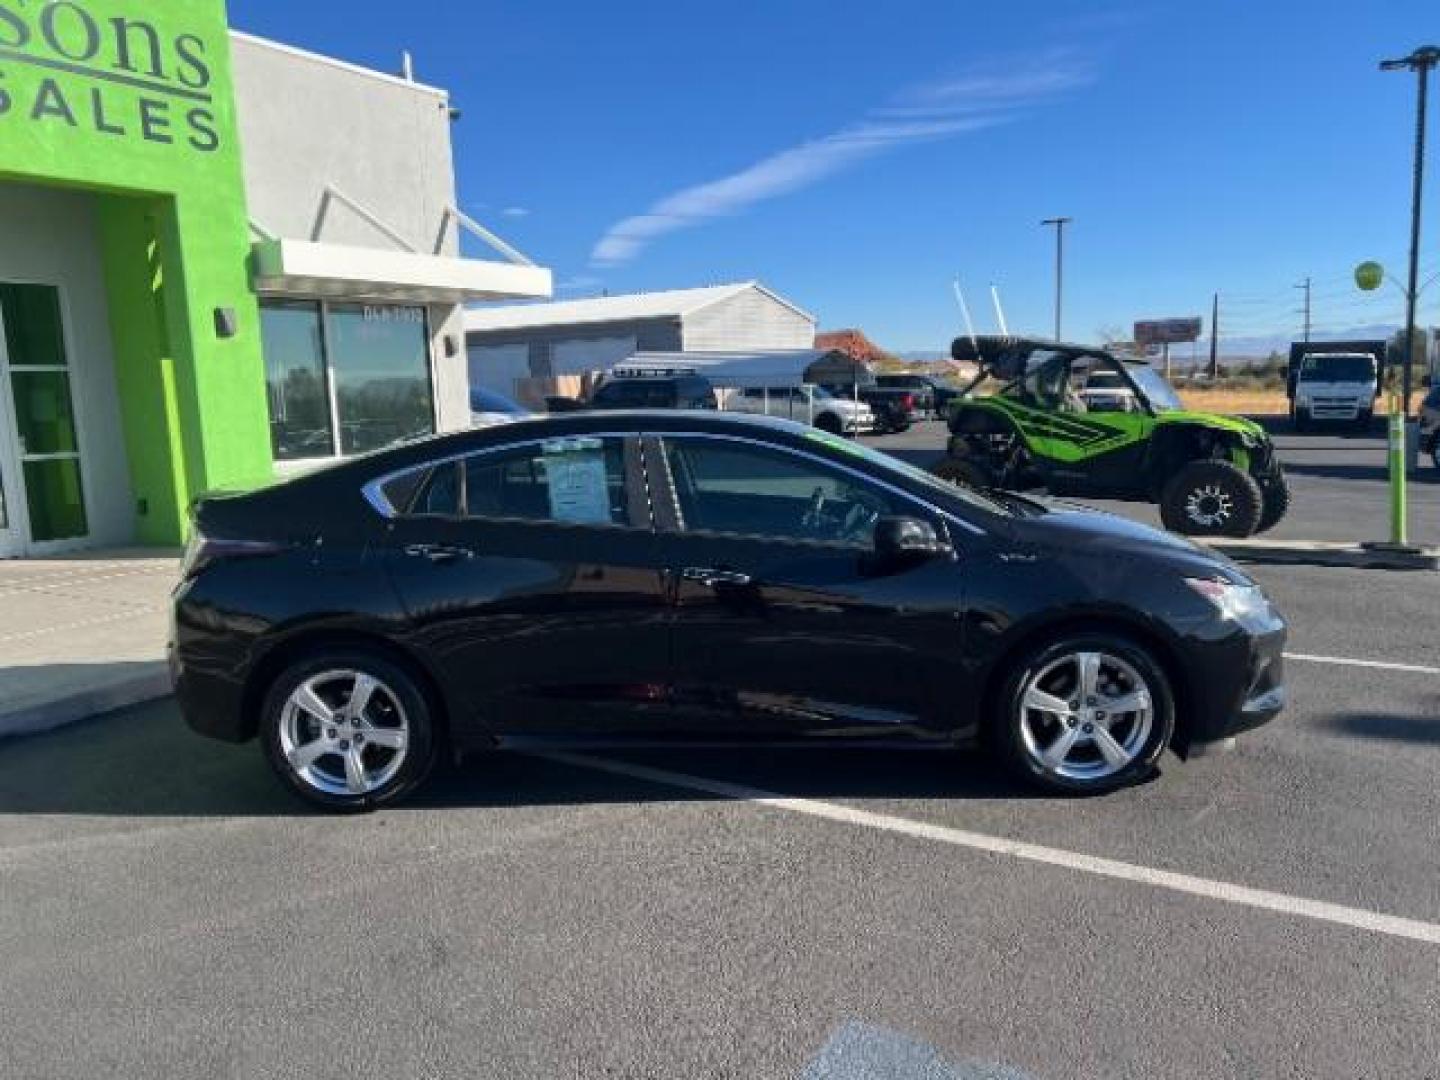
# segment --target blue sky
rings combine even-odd
[[[1012,328],[1047,332],[1052,324],[1053,236],[1038,221],[1061,213],[1076,219],[1067,236],[1066,337],[1085,338],[1143,317],[1207,315],[1212,291],[1222,292],[1222,331],[1235,338],[1288,333],[1299,326],[1297,281],[1313,276],[1316,326],[1338,330],[1371,322],[1398,322],[1403,305],[1394,289],[1363,298],[1348,281],[1351,266],[1372,256],[1403,277],[1408,225],[1415,77],[1377,72],[1377,61],[1440,40],[1440,7],[1432,0],[1372,0],[1350,4],[1256,0],[1115,3],[799,0],[607,3],[231,0],[231,23],[242,29],[390,71],[409,47],[421,80],[448,88],[464,116],[454,131],[461,204],[556,273],[563,296],[760,279],[815,313],[824,327],[859,326],[892,350],[944,349],[959,323],[950,281],[959,272],[983,330],[991,324],[985,289],[998,282]],[[1440,272],[1440,79],[1432,103],[1425,268]],[[1440,325],[1440,281],[1425,296],[1425,320]]]

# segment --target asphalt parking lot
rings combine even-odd
[[[1431,630],[1440,593],[1432,574],[1263,566],[1254,572],[1292,621],[1290,710],[1228,751],[1182,764],[1168,757],[1158,780],[1107,798],[1079,801],[1030,796],[970,754],[690,751],[569,758],[511,755],[467,762],[399,809],[352,820],[315,816],[288,799],[252,747],[225,747],[188,734],[167,702],[0,747],[0,1076],[345,1076],[945,1078],[958,1077],[1440,1077],[1440,639]],[[1370,467],[1343,438],[1292,447],[1280,439],[1298,489],[1292,528],[1344,527],[1335,505],[1383,522],[1383,486],[1375,477],[1302,470]],[[1417,530],[1434,529],[1440,485],[1416,484]],[[894,442],[925,450],[922,430]]]

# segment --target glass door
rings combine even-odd
[[[0,528],[0,549],[39,545],[83,538],[88,532],[78,438],[58,290],[50,286],[0,283],[0,390],[4,397],[0,435],[0,481],[4,486],[4,526]]]

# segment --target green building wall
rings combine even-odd
[[[212,487],[251,487],[272,475],[258,310],[249,275],[250,239],[230,68],[225,4],[214,0],[68,0],[42,4],[0,0],[0,184],[9,179],[87,189],[97,196],[120,408],[137,512],[137,539],[146,543],[176,543],[184,537],[186,507],[193,496]],[[236,333],[228,338],[217,331],[216,311],[233,313]]]

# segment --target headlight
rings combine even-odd
[[[1266,615],[1269,611],[1269,603],[1262,590],[1256,585],[1241,585],[1221,579],[1198,579],[1186,578],[1186,585],[1212,603],[1217,610],[1226,618],[1237,621],[1247,618]]]

